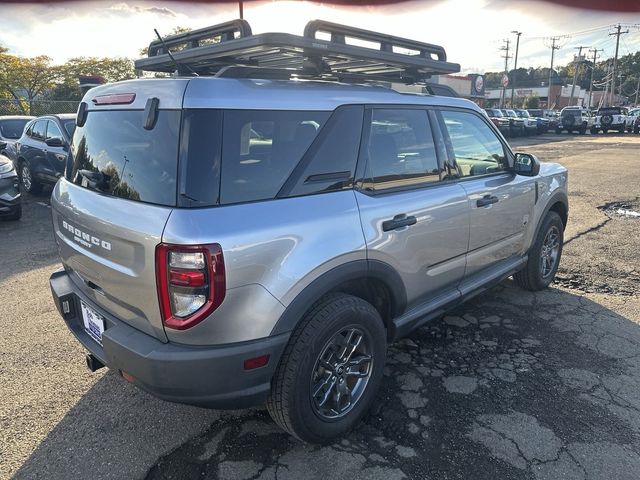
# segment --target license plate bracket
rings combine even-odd
[[[85,330],[90,337],[102,346],[102,335],[105,329],[105,318],[102,316],[82,301],[80,301],[83,321]]]

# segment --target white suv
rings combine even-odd
[[[619,133],[623,133],[627,127],[627,109],[623,107],[604,107],[599,109],[596,115],[595,123],[591,128],[591,133],[594,134],[600,131],[606,134],[610,130],[618,130]]]
[[[556,133],[560,134],[564,129],[570,133],[574,131],[584,135],[589,128],[593,133],[593,118],[588,109],[578,106],[569,106],[562,109],[560,116],[560,120],[556,128]]]

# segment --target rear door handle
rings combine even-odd
[[[476,203],[477,207],[482,207],[490,205],[498,202],[499,201],[498,197],[494,196],[486,195],[480,199],[478,199]]]
[[[415,216],[408,216],[405,214],[397,214],[393,219],[384,221],[381,226],[384,232],[397,229],[407,226],[411,226],[417,223],[417,220]]]

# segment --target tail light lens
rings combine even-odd
[[[214,311],[224,300],[226,290],[224,260],[221,247],[217,244],[192,246],[161,244],[156,248],[156,265],[157,285],[159,302],[164,324],[168,328],[182,330],[190,328],[202,321]]]

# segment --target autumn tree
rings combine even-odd
[[[60,75],[59,69],[51,64],[51,59],[46,56],[39,56],[31,58],[27,58],[11,55],[5,50],[0,52],[0,93],[14,100],[23,114],[28,114],[31,101],[53,88]]]

